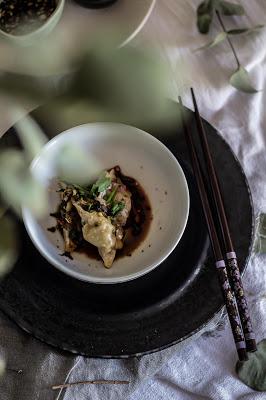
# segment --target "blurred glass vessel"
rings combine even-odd
[[[100,8],[107,7],[115,3],[118,0],[73,0],[77,3],[85,7],[90,8]]]

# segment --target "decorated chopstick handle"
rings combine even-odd
[[[238,265],[236,254],[235,252],[230,252],[226,254],[227,259],[228,271],[231,279],[233,291],[234,291],[238,308],[239,313],[246,342],[247,350],[250,351],[256,351],[257,347],[256,346],[255,334],[254,334],[250,317],[248,309],[248,305],[245,297],[244,292],[241,276]]]
[[[222,290],[225,303],[233,334],[240,361],[247,360],[246,345],[245,340],[242,329],[241,323],[238,312],[235,296],[230,286],[225,262],[224,260],[216,261],[216,266],[220,283]]]

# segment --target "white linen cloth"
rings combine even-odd
[[[211,329],[169,349],[137,359],[127,360],[111,360],[89,359],[60,353],[19,331],[14,324],[1,315],[0,322],[1,347],[8,360],[8,368],[23,369],[21,375],[9,370],[0,384],[1,400],[89,400],[118,400],[122,399],[147,400],[171,399],[182,400],[265,400],[266,394],[253,391],[239,381],[234,371],[236,355],[227,317],[220,322],[216,330]],[[188,90],[184,91],[184,86],[178,72],[180,56],[189,65],[190,75],[185,86],[194,86],[202,116],[220,131],[239,158],[248,178],[252,193],[256,213],[266,212],[266,133],[265,90],[253,95],[242,94],[228,85],[229,75],[236,69],[235,61],[227,43],[221,44],[216,48],[196,53],[190,52],[210,39],[197,33],[195,14],[199,0],[157,0],[157,4],[146,26],[135,40],[135,46],[148,46],[156,49],[169,65],[169,81],[172,97],[177,100],[178,90],[182,85],[184,102],[188,107],[192,106]],[[257,339],[266,338],[266,255],[254,255],[250,261],[244,280]],[[266,89],[266,28],[256,35],[233,39],[241,62],[250,72],[255,86],[260,89]],[[266,18],[266,0],[241,0],[247,12],[247,16],[233,19],[225,18],[226,26],[231,27],[264,23]],[[131,382],[129,386],[104,386],[88,385],[72,387],[61,393],[52,392],[50,388],[54,384],[63,383],[66,378],[71,382],[95,379],[127,379]],[[211,32],[214,36],[220,29],[217,22]]]

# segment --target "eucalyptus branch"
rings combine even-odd
[[[235,58],[237,64],[237,68],[239,68],[241,64],[240,63],[238,56],[237,57],[236,51],[229,36],[227,35],[226,37],[232,51]],[[218,18],[220,24],[224,32],[227,33],[227,31],[224,24],[221,16],[219,11],[216,10],[216,14]]]
[[[71,387],[77,385],[84,385],[88,384],[93,385],[107,385],[105,384],[112,385],[126,385],[130,383],[129,381],[121,380],[93,380],[91,381],[82,381],[69,383],[53,386],[52,385],[52,390],[56,390]]]
[[[253,94],[259,91],[252,85],[248,72],[241,64],[233,44],[231,40],[231,36],[246,34],[250,34],[264,28],[264,25],[260,24],[252,27],[244,27],[227,30],[222,19],[221,15],[230,16],[241,16],[245,14],[245,11],[242,5],[226,0],[205,0],[197,7],[197,24],[199,32],[206,35],[209,31],[213,21],[213,16],[216,14],[223,31],[218,34],[212,41],[193,51],[209,49],[218,45],[227,39],[237,64],[237,68],[230,77],[229,82],[236,89],[245,93]]]

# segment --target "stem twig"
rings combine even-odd
[[[227,36],[227,40],[230,46],[236,61],[238,69],[240,66],[240,62],[236,53],[236,51],[229,36]],[[219,12],[220,11],[216,11],[217,16],[221,26],[224,32],[228,32],[227,31],[224,24],[221,16]]]
[[[53,386],[52,385],[52,390],[54,390],[66,388],[76,385],[95,384],[114,384],[118,385],[127,384],[131,383],[129,381],[121,380],[95,380],[91,381],[82,381],[69,383]]]
[[[17,372],[15,373],[20,374],[24,371],[21,369],[17,370],[19,369],[7,368],[5,369],[8,371]]]

